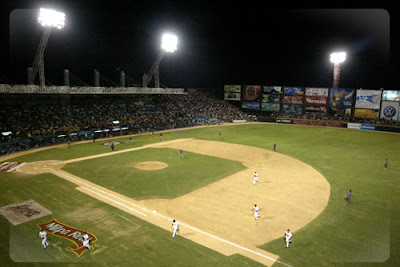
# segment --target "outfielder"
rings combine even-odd
[[[289,228],[285,233],[284,237],[286,244],[286,248],[288,248],[289,244],[290,242],[291,244],[293,235],[290,231]]]
[[[258,220],[260,218],[259,211],[260,210],[258,206],[255,204],[252,210],[254,210],[254,214],[255,220]]]
[[[47,241],[47,234],[42,228],[40,232],[39,231],[39,236],[42,240],[42,244],[44,248],[45,250],[46,248],[49,244]]]
[[[87,231],[84,231],[84,235],[82,236],[83,238],[83,246],[90,250],[91,249],[90,244],[89,246],[90,239],[87,233],[85,232]]]
[[[172,225],[173,229],[173,233],[172,238],[176,237],[174,236],[177,235],[179,234],[179,223],[174,219],[173,218]]]
[[[257,182],[259,182],[258,175],[258,174],[256,171],[254,174],[253,185]]]

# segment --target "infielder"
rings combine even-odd
[[[174,236],[177,235],[179,234],[179,224],[174,218],[172,222],[173,231],[172,238],[176,237]]]
[[[85,232],[87,231],[84,231],[84,235],[82,236],[83,238],[83,246],[90,250],[91,249],[90,244],[89,246],[90,239],[87,233]]]
[[[42,244],[44,248],[45,250],[46,248],[49,244],[47,241],[47,234],[42,228],[40,232],[39,231],[39,236],[42,240]]]
[[[182,158],[184,158],[183,151],[184,150],[180,149],[180,154],[178,155]]]
[[[290,242],[291,244],[293,235],[290,231],[289,229],[285,232],[284,237],[286,244],[286,248],[288,248],[289,244]]]
[[[257,182],[259,182],[258,175],[258,174],[256,171],[254,174],[253,185]]]
[[[258,220],[260,218],[259,211],[260,210],[258,206],[255,204],[252,210],[254,210],[254,214],[255,220]]]

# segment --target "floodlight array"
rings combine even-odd
[[[178,40],[176,35],[165,33],[162,37],[162,43],[161,48],[167,52],[172,53],[177,50],[177,44]]]
[[[65,14],[51,9],[44,8],[40,8],[40,12],[39,14],[38,21],[42,26],[47,27],[54,27],[60,29],[64,28],[65,22]]]
[[[345,61],[346,59],[346,53],[344,52],[335,52],[330,55],[330,61],[333,63],[341,63]]]

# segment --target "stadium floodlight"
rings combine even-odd
[[[145,73],[143,76],[143,87],[146,88],[153,77],[154,75],[155,81],[155,87],[158,88],[160,87],[159,76],[159,65],[165,54],[166,53],[172,53],[176,51],[177,49],[178,39],[176,35],[168,33],[164,33],[162,37],[161,42],[161,47],[162,49],[157,57],[148,74]]]
[[[52,28],[62,29],[65,25],[65,14],[51,9],[45,8],[40,8],[39,13],[38,19],[38,23],[45,27],[44,31],[41,38],[39,45],[36,51],[35,57],[32,66],[32,77],[28,83],[34,84],[34,82],[37,72],[39,72],[39,77],[40,87],[43,88],[45,87],[44,64],[44,53]]]
[[[346,56],[347,56],[346,52],[336,52],[330,54],[330,61],[334,64],[333,81],[333,88],[337,88],[339,87],[340,79],[340,64],[342,63],[346,60]]]
[[[162,43],[161,48],[165,51],[169,53],[172,53],[176,51],[177,50],[177,46],[178,40],[176,35],[165,33],[162,37]]]
[[[330,56],[330,61],[335,64],[339,63],[337,64],[343,63],[346,59],[346,54],[347,56],[346,52],[334,52],[336,53],[331,53]]]
[[[40,8],[40,11],[38,19],[39,24],[40,24],[45,27],[54,27],[60,29],[62,29],[65,25],[65,14],[51,9],[44,8]]]

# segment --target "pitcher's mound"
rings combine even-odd
[[[147,162],[142,162],[135,164],[135,166],[133,167],[143,170],[158,170],[163,169],[168,167],[168,164],[161,162],[154,161],[151,161]]]

